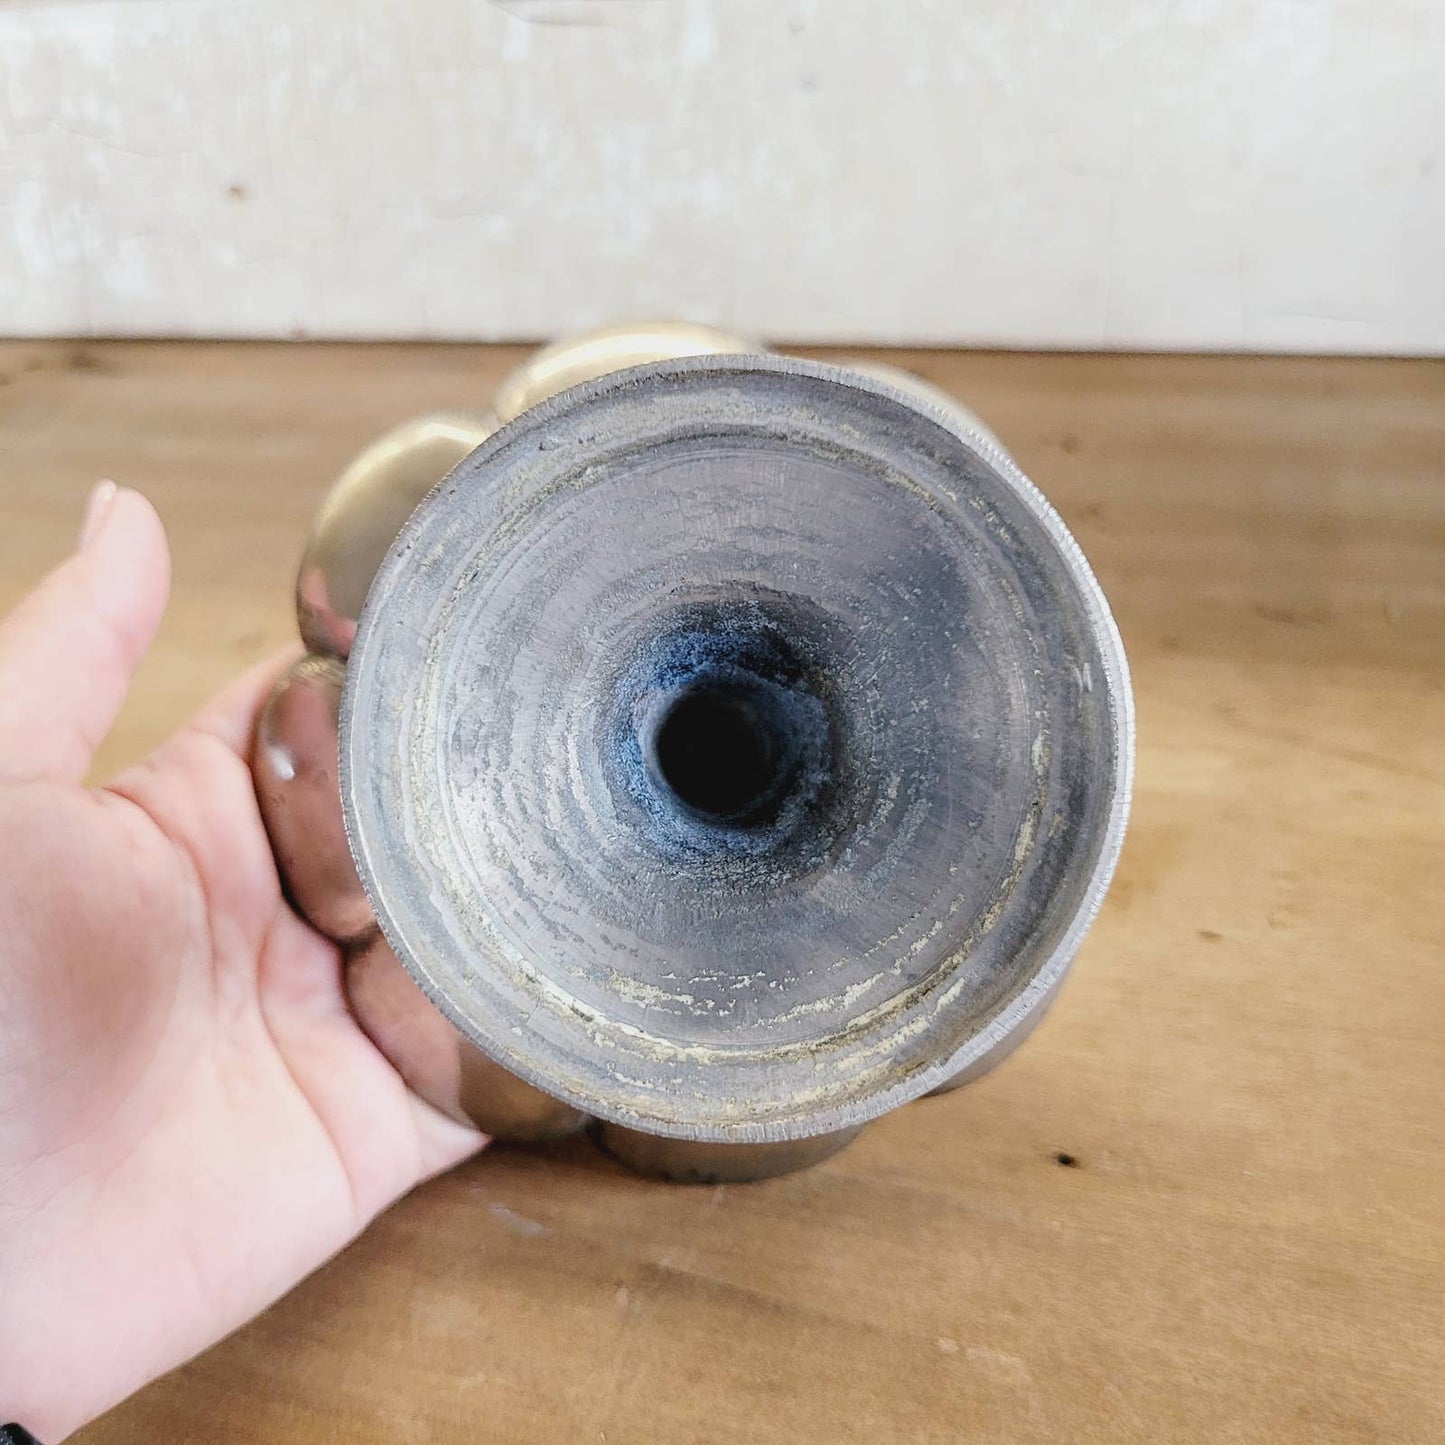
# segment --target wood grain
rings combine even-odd
[[[498,1150],[412,1196],[266,1316],[83,1433],[84,1445],[253,1442],[710,1442],[1439,1441],[1445,1434],[1445,897],[1445,366],[1438,363],[958,354],[893,354],[962,397],[996,429],[1073,525],[1114,603],[1136,673],[1141,737],[1135,817],[1117,883],[1056,1009],[1026,1048],[980,1084],[892,1115],[820,1169],[751,1187],[669,1188],[631,1178],[579,1141],[545,1152]],[[290,640],[290,576],[307,521],[331,476],[367,437],[414,412],[484,399],[516,352],[481,348],[47,343],[0,345],[0,601],[10,602],[68,546],[88,483],[105,474],[146,488],[169,523],[177,561],[173,610],[103,758],[107,767],[142,751],[237,668]]]

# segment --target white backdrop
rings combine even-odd
[[[1053,0],[425,0],[0,0],[0,333],[534,338],[620,316],[658,314],[717,320],[787,339],[1409,352],[1445,352],[1445,4],[1432,0]]]

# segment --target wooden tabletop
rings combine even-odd
[[[270,1313],[82,1434],[85,1445],[284,1441],[291,1445],[745,1442],[1439,1442],[1445,1435],[1445,363],[896,353],[980,412],[1072,525],[1114,605],[1136,674],[1140,748],[1134,820],[1115,886],[1054,1011],[1024,1049],[979,1084],[891,1115],[824,1167],[760,1185],[691,1188],[642,1182],[577,1140],[548,1153],[500,1148],[411,1196]],[[291,638],[290,583],[305,527],[331,477],[369,436],[421,410],[479,404],[519,352],[499,347],[42,343],[0,345],[0,598],[7,605],[69,546],[89,483],[106,475],[147,490],[170,526],[177,573],[171,613],[103,760],[135,757],[235,670]]]

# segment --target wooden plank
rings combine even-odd
[[[163,1440],[334,1442],[695,1442],[1436,1441],[1445,1436],[1445,1179],[1440,1122],[1445,1086],[1445,906],[1439,881],[1445,809],[1445,377],[1441,363],[954,354],[894,353],[978,409],[1074,526],[1115,605],[1137,677],[1141,740],[1135,818],[1117,884],[1055,1011],[1021,1052],[980,1084],[892,1115],[825,1167],[758,1186],[677,1189],[635,1180],[577,1141],[545,1153],[500,1149],[406,1199],[342,1256],[255,1323],[81,1434],[87,1445]],[[0,345],[0,599],[8,603],[68,546],[87,484],[106,473],[147,489],[171,526],[177,580],[171,616],[105,754],[107,767],[137,754],[235,669],[290,639],[289,577],[307,520],[335,469],[371,434],[416,411],[483,400],[516,353],[498,348],[48,344]]]

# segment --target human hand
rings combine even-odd
[[[150,1380],[231,1331],[333,1254],[394,1198],[475,1151],[485,1139],[417,1100],[356,1024],[344,1001],[339,948],[305,924],[284,901],[247,763],[252,730],[276,666],[247,674],[139,764],[98,790],[82,782],[165,610],[169,561],[161,521],[140,494],[103,485],[92,498],[80,548],[0,625],[0,1176],[0,1421],[16,1419],[51,1445]]]

